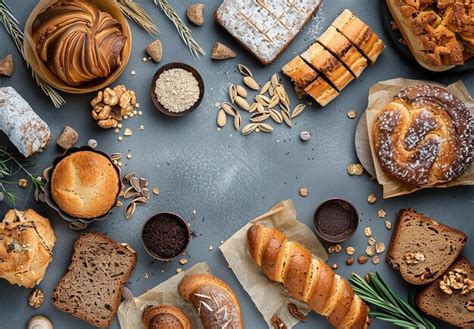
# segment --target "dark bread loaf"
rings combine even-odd
[[[54,289],[52,297],[53,304],[59,309],[91,324],[99,328],[106,328],[110,326],[115,316],[121,301],[121,292],[127,282],[136,263],[136,254],[127,244],[120,244],[103,235],[95,233],[85,233],[76,240],[70,265],[67,270]]]
[[[398,212],[396,226],[390,242],[386,260],[394,269],[399,270],[401,275],[406,281],[415,285],[422,285],[433,281],[444,273],[460,254],[467,240],[467,236],[462,232],[447,226],[414,211],[409,209],[403,209]]]
[[[452,294],[447,294],[440,289],[440,282],[444,278],[440,278],[430,284],[418,293],[416,297],[416,304],[422,311],[432,316],[458,327],[465,328],[474,328],[474,290],[463,294],[458,291],[453,291]],[[460,257],[449,269],[448,274],[457,270],[465,271],[468,280],[474,281],[474,268],[467,259]],[[471,305],[469,310],[467,305]]]

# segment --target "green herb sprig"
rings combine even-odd
[[[159,34],[159,30],[153,21],[150,16],[141,5],[132,0],[115,0],[115,2],[123,14],[133,21],[140,27],[146,31],[151,34]]]
[[[25,57],[24,52],[24,34],[20,28],[17,19],[13,15],[10,9],[4,1],[5,0],[0,0],[0,21],[3,25],[8,33],[11,37],[17,48],[22,55],[28,67],[30,67]],[[62,96],[43,80],[33,71],[31,71],[33,77],[38,85],[43,91],[51,100],[56,108],[58,108],[65,104],[65,101]]]
[[[372,317],[389,322],[401,328],[420,329],[437,329],[431,322],[418,312],[414,306],[401,298],[390,289],[382,279],[377,272],[369,272],[368,275],[369,282],[353,272],[350,283],[355,293],[367,303],[375,307],[376,311],[372,311],[368,314]]]
[[[36,176],[28,170],[28,168],[36,165],[31,164],[24,161],[18,160],[11,154],[7,150],[6,146],[0,146],[0,187],[10,206],[13,208],[18,198],[12,191],[7,190],[5,185],[12,184],[17,184],[17,182],[10,179],[21,171],[28,176],[29,180],[31,183],[31,189],[34,193],[35,199],[38,199],[39,194],[42,193],[45,183],[45,179],[40,176]]]
[[[168,0],[154,0],[155,5],[160,6],[162,10],[168,18],[172,21],[176,28],[180,36],[183,41],[188,47],[191,53],[198,58],[202,55],[203,57],[206,53],[194,39],[190,30],[177,14],[173,7],[169,4]]]

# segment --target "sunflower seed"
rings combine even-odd
[[[253,75],[251,71],[246,66],[242,64],[238,64],[238,68],[240,73],[245,76],[249,76],[252,77]]]
[[[259,93],[263,95],[263,94],[267,93],[271,85],[271,81],[267,81],[262,87],[263,88],[261,88]]]
[[[139,179],[136,177],[132,177],[130,180],[130,185],[138,192],[142,191],[141,190]]]
[[[220,127],[224,127],[226,125],[226,121],[227,117],[226,116],[226,112],[222,109],[218,111],[217,120],[217,125]]]
[[[244,135],[247,135],[253,132],[258,126],[258,124],[256,123],[249,123],[251,124],[247,124],[242,130],[242,134]]]
[[[258,125],[258,129],[259,128],[261,132],[271,132],[273,131],[273,127],[268,124],[264,123],[261,123]]]
[[[123,153],[118,153],[119,152],[115,153],[112,153],[110,156],[110,157],[112,161],[117,160],[117,161],[121,159],[123,155],[121,154]]]
[[[125,210],[125,217],[127,220],[131,218],[133,215],[136,209],[136,204],[134,202],[130,202],[132,203],[128,204]]]
[[[259,112],[252,114],[250,117],[250,121],[253,122],[262,122],[266,120],[270,117],[270,113],[260,113]]]
[[[268,105],[270,101],[270,100],[267,96],[263,95],[258,95],[256,96],[255,97],[255,101],[260,104],[264,106],[268,106]]]
[[[238,112],[237,114],[234,118],[234,126],[236,130],[240,130],[242,121],[241,115]]]
[[[130,187],[124,192],[123,197],[125,199],[127,199],[132,198],[138,195],[140,195],[139,193],[135,191],[134,187]]]
[[[142,196],[143,197],[138,197],[132,200],[132,203],[135,203],[139,205],[140,204],[144,204],[148,202],[148,199],[147,198]]]
[[[221,109],[225,111],[228,115],[235,116],[237,112],[237,111],[231,104],[227,103],[223,103],[221,106]]]
[[[239,96],[238,95],[235,99],[236,104],[241,108],[246,111],[248,112],[250,110],[250,106],[248,102],[243,98]]]
[[[283,108],[281,112],[284,122],[290,127],[292,127],[292,122],[290,116],[287,111],[286,112]]]
[[[148,185],[148,180],[144,178],[140,178],[139,181],[139,185],[141,189],[143,189],[147,187]]]
[[[280,103],[280,99],[278,95],[277,94],[275,95],[271,98],[269,104],[268,102],[268,107],[271,108],[272,108],[279,104]]]
[[[306,107],[304,104],[298,104],[293,110],[291,114],[291,119],[292,119],[298,116],[303,112]]]
[[[235,85],[231,84],[229,87],[229,97],[232,103],[235,103],[235,98],[237,95],[237,93]]]
[[[160,193],[160,189],[157,187],[155,187],[153,188],[153,192],[155,195],[159,195]]]
[[[255,79],[250,76],[247,76],[243,78],[243,81],[246,86],[251,89],[254,90],[258,91],[260,88],[259,84],[255,80]]]
[[[135,176],[135,173],[134,172],[130,172],[128,173],[122,177],[122,182],[123,184],[127,184],[130,180],[131,178]]]
[[[236,88],[237,95],[242,96],[240,97],[246,98],[248,95],[248,93],[246,89],[240,85],[237,85]]]
[[[147,199],[148,201],[150,197],[150,193],[148,188],[143,188],[141,192],[141,195]]]
[[[272,119],[276,122],[280,124],[283,122],[283,118],[281,114],[275,110],[274,109],[270,109],[270,115]]]

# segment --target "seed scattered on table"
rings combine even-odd
[[[353,255],[355,252],[355,248],[351,246],[347,247],[346,248],[346,253],[349,255]]]
[[[363,174],[364,169],[362,165],[360,164],[349,164],[347,168],[347,171],[350,176],[359,176]]]
[[[299,194],[301,197],[305,197],[309,196],[309,192],[308,188],[304,187],[300,187],[299,190]]]
[[[347,117],[351,119],[355,119],[357,116],[357,112],[353,110],[347,112]]]
[[[300,139],[303,141],[307,141],[311,139],[311,133],[310,133],[306,131],[302,131],[300,134]]]
[[[366,237],[370,237],[372,235],[372,231],[371,227],[365,227],[364,230],[364,234]]]
[[[389,220],[385,220],[385,226],[387,230],[391,230],[392,228],[392,224]]]
[[[367,199],[367,200],[369,204],[373,204],[376,203],[377,199],[376,195],[374,193],[370,193]]]
[[[383,209],[379,209],[377,213],[379,218],[385,218],[386,214],[386,213]]]

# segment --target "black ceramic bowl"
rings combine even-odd
[[[45,202],[60,215],[61,218],[69,222],[69,227],[73,230],[82,230],[87,228],[89,224],[95,221],[100,221],[106,219],[110,212],[115,206],[115,204],[111,207],[107,213],[99,217],[93,218],[81,218],[73,217],[64,212],[60,208],[55,202],[52,197],[51,192],[51,181],[50,177],[56,165],[63,159],[73,153],[81,151],[90,151],[101,155],[105,157],[110,161],[114,168],[117,172],[119,184],[118,195],[117,193],[116,199],[118,198],[119,194],[122,189],[120,168],[115,165],[108,154],[94,149],[88,146],[84,146],[77,148],[78,147],[73,147],[69,149],[63,154],[55,158],[52,163],[52,166],[44,170],[44,175],[46,180],[46,184],[44,190],[45,198]]]
[[[173,117],[180,117],[190,113],[199,107],[204,95],[205,89],[203,80],[201,76],[198,71],[189,65],[182,63],[177,62],[173,62],[165,65],[159,68],[153,77],[151,84],[150,91],[150,95],[154,105],[160,112],[168,116]],[[162,105],[158,100],[155,93],[156,82],[160,75],[165,71],[173,68],[178,68],[183,69],[191,73],[195,77],[198,82],[200,93],[197,101],[188,109],[184,111],[180,112],[171,112]]]
[[[161,261],[170,261],[185,251],[190,241],[190,233],[188,225],[182,217],[174,213],[166,212],[154,215],[144,223],[142,230],[142,242],[145,250],[154,258]]]
[[[333,243],[339,243],[348,240],[357,230],[359,219],[356,208],[350,203],[341,199],[329,199],[318,206],[315,211],[313,220],[316,233],[320,237],[326,241]]]

